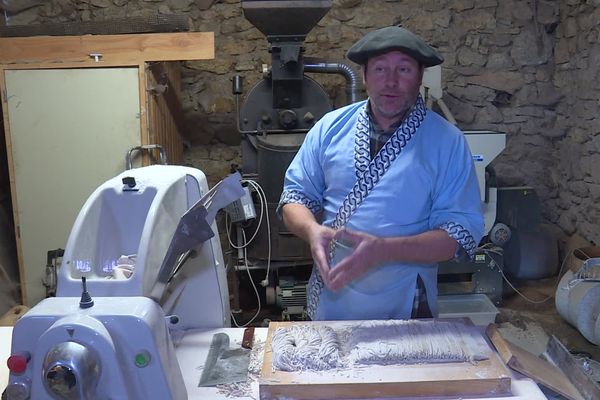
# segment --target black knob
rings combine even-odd
[[[126,177],[122,178],[122,183],[130,188],[132,188],[136,186],[136,181],[134,177]]]
[[[87,292],[86,278],[82,276],[82,286],[83,288],[80,301],[80,308],[85,309],[92,307],[94,304],[94,302],[91,297],[88,291]]]
[[[279,112],[279,121],[281,125],[284,129],[291,129],[297,126],[297,114],[292,110],[287,109]]]

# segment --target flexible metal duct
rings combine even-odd
[[[359,100],[359,77],[355,70],[345,63],[335,62],[306,57],[304,60],[304,71],[307,72],[340,74],[345,77],[346,83],[346,87],[345,87],[347,103],[353,103]]]

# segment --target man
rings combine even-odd
[[[393,26],[368,33],[348,50],[347,58],[361,65],[369,99],[328,113],[308,133],[302,146],[287,170],[279,210],[288,229],[309,243],[315,264],[307,290],[309,316],[314,320],[399,319],[437,316],[437,263],[464,254],[472,256],[483,234],[483,226],[478,185],[470,151],[462,132],[431,110],[426,110],[419,92],[425,67],[442,64],[443,58],[420,38],[404,28]],[[339,241],[351,247],[347,258],[335,254],[340,250]]]

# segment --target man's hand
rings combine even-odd
[[[352,246],[354,250],[351,254],[341,260],[331,268],[328,280],[324,280],[330,290],[335,291],[339,290],[355,279],[361,276],[372,268],[378,266],[381,262],[379,256],[383,255],[383,242],[381,238],[363,232],[353,231],[345,229],[335,232],[334,239],[342,240]]]
[[[406,263],[431,265],[452,258],[455,252],[457,244],[456,240],[450,237],[446,231],[437,229],[410,236],[378,237],[364,232],[345,230],[337,231],[334,238],[351,244],[354,250],[350,255],[344,258],[331,268],[327,285],[330,290],[335,291],[340,289],[352,281],[358,278],[370,270],[384,264],[401,262]]]
[[[316,225],[310,230],[308,239],[310,246],[313,259],[318,268],[322,279],[325,284],[329,287],[329,277],[331,270],[329,260],[329,253],[330,243],[334,236],[335,232],[333,229],[322,225]]]

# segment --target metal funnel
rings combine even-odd
[[[245,18],[264,34],[267,38],[275,36],[305,36],[321,19],[329,10],[332,5],[332,0],[316,0],[288,1],[274,0],[268,1],[254,0],[242,1],[242,8]]]

